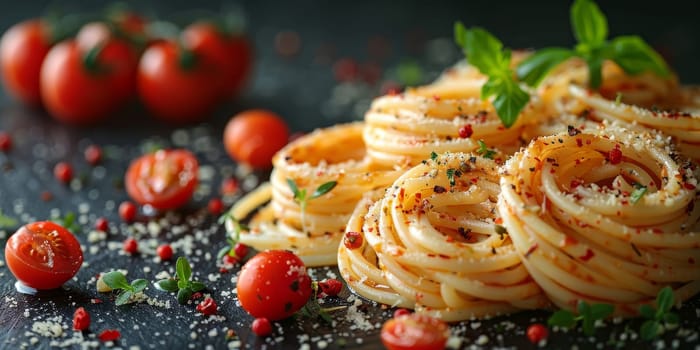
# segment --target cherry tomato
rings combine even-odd
[[[12,147],[12,140],[9,134],[3,131],[0,131],[0,151],[4,152],[8,152]]]
[[[174,209],[183,205],[192,197],[198,182],[198,162],[195,156],[187,150],[178,149],[174,150],[162,150],[144,155],[131,162],[125,176],[125,182],[127,193],[138,203],[143,205],[147,204],[158,210]]]
[[[137,211],[137,207],[133,203],[128,201],[123,201],[120,205],[118,209],[120,217],[121,217],[123,221],[127,222],[131,222],[135,219]]]
[[[380,336],[383,344],[390,350],[421,350],[444,349],[449,335],[449,330],[448,325],[444,322],[426,315],[413,313],[390,319],[384,323]]]
[[[65,184],[66,183],[70,182],[73,177],[73,171],[72,167],[69,163],[65,162],[60,162],[55,165],[54,170],[54,174],[55,178]]]
[[[173,41],[161,41],[149,46],[144,53],[139,63],[138,72],[138,91],[142,101],[149,111],[162,120],[177,123],[187,123],[199,121],[211,113],[219,99],[218,86],[218,74],[215,67],[207,63],[198,52],[183,48]]]
[[[171,260],[173,256],[173,251],[172,247],[168,244],[163,244],[159,246],[158,246],[156,250],[157,255],[159,256],[161,260]]]
[[[84,152],[84,156],[86,160],[89,164],[94,166],[95,165],[99,164],[102,158],[102,151],[100,147],[96,145],[91,145],[86,148]]]
[[[361,247],[363,243],[363,237],[361,233],[353,231],[348,231],[350,232],[346,232],[343,239],[343,243],[345,247],[352,250],[352,249],[356,249]]]
[[[137,63],[137,53],[128,43],[100,32],[105,24],[94,24],[95,27],[86,27],[75,40],[65,41],[53,47],[47,56],[41,70],[41,95],[49,113],[60,121],[81,124],[93,123],[104,118],[121,106],[132,96],[135,89],[135,74]]]
[[[193,50],[199,53],[211,64],[215,65],[219,72],[220,96],[225,99],[230,98],[242,88],[251,70],[252,56],[252,48],[247,38],[242,35],[234,35],[224,32],[221,28],[210,22],[196,22],[186,27],[182,34],[183,41]]]
[[[102,217],[99,217],[95,222],[95,229],[99,230],[100,231],[107,232],[109,228],[109,223],[106,218]]]
[[[226,150],[231,157],[238,162],[247,164],[255,168],[270,168],[272,165],[272,156],[287,144],[289,134],[289,130],[284,120],[272,112],[264,110],[249,110],[239,113],[230,120],[225,128],[224,135],[224,143]]]
[[[339,280],[335,279],[328,279],[317,283],[323,293],[329,296],[337,296],[340,292],[342,290],[343,284]]]
[[[33,19],[16,24],[7,30],[0,41],[0,63],[4,85],[9,92],[23,102],[30,105],[41,105],[40,80],[41,66],[51,47],[50,30],[46,23],[38,19]]]
[[[399,308],[395,310],[393,314],[393,317],[396,318],[403,315],[407,315],[412,313],[411,311],[405,308]]]
[[[262,337],[270,335],[272,333],[272,329],[271,325],[270,320],[264,317],[260,317],[255,319],[251,325],[252,332],[258,336]]]
[[[130,237],[126,239],[123,243],[123,250],[128,253],[130,254],[134,254],[138,252],[138,243],[135,239]]]
[[[223,203],[221,199],[217,198],[212,198],[208,203],[207,207],[209,212],[213,215],[218,215],[222,213],[223,209]]]
[[[243,243],[237,242],[234,247],[234,251],[236,255],[239,259],[242,259],[246,257],[248,253],[249,249],[249,247]]]
[[[528,338],[533,344],[537,344],[541,341],[547,338],[549,333],[547,327],[542,324],[537,323],[530,325],[527,329],[526,333]]]
[[[36,222],[23,226],[8,239],[5,248],[5,259],[8,267],[18,280],[30,287],[40,290],[54,289],[59,287],[74,276],[80,268],[83,261],[83,254],[79,243],[72,233],[56,223],[47,221],[45,222]]]
[[[88,329],[91,321],[90,314],[82,307],[80,307],[75,310],[73,318],[73,329],[75,330],[84,331]]]
[[[245,310],[256,318],[263,317],[273,321],[283,319],[292,315],[306,304],[312,292],[311,279],[308,275],[304,264],[300,258],[290,251],[276,250],[270,250],[259,253],[253,257],[242,267],[237,284],[237,291],[240,303]]]

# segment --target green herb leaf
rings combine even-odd
[[[647,319],[654,319],[655,317],[655,309],[650,306],[645,304],[645,305],[640,306],[639,311],[641,316]]]
[[[635,204],[643,197],[647,190],[647,186],[637,185],[635,189],[630,195],[630,203]]]
[[[191,289],[189,288],[183,288],[179,290],[177,294],[177,299],[179,304],[185,304],[191,297],[193,293]]]
[[[662,315],[666,313],[673,307],[674,301],[674,296],[672,288],[667,286],[660,290],[657,296],[656,302],[657,306],[656,318],[660,319]]]
[[[680,323],[680,319],[678,315],[678,314],[670,312],[668,313],[667,313],[663,316],[663,320],[666,324],[675,325],[679,324]]]
[[[314,199],[319,197],[329,192],[337,185],[337,181],[331,181],[323,184],[318,187],[314,192],[309,199]]]
[[[667,65],[661,56],[647,44],[644,40],[637,36],[623,36],[613,39],[611,43],[612,59],[617,64],[626,72],[633,75],[639,74],[646,71],[651,71],[662,77],[666,77],[670,75],[670,71]]]
[[[614,311],[614,306],[610,304],[594,304],[590,306],[591,317],[595,320],[602,320],[606,318],[611,315]]]
[[[595,89],[599,88],[602,83],[602,73],[603,57],[590,57],[586,59],[589,71],[589,84],[591,88]]]
[[[598,6],[592,0],[576,0],[573,4],[570,11],[570,18],[574,35],[579,42],[591,45],[600,45],[604,43],[608,35],[607,19]]]
[[[646,320],[642,325],[640,329],[640,334],[643,340],[651,340],[655,338],[662,333],[662,328],[660,323],[654,320]]]
[[[4,214],[3,213],[1,208],[0,210],[0,228],[13,228],[17,226],[18,222],[16,219],[11,217]]]
[[[573,313],[567,310],[558,310],[549,317],[548,321],[548,325],[552,326],[556,326],[570,329],[575,326],[576,322],[575,315],[574,317]]]
[[[455,186],[456,181],[455,180],[455,169],[451,168],[450,168],[446,170],[446,173],[450,186]]]
[[[121,289],[128,290],[132,288],[130,284],[127,281],[126,277],[121,272],[117,271],[112,271],[103,275],[102,279],[110,288],[115,289]]]
[[[513,80],[504,80],[503,85],[500,89],[500,93],[496,97],[493,102],[494,107],[501,121],[506,128],[511,127],[516,121],[518,116],[524,107],[526,106],[530,99],[530,95],[526,92]]]
[[[160,280],[156,282],[156,287],[162,290],[170,292],[175,292],[179,289],[178,287],[178,283],[175,279],[169,278],[167,279]]]
[[[202,283],[197,281],[192,281],[190,284],[189,288],[194,292],[197,292],[202,290],[206,287],[205,284]]]
[[[478,140],[477,142],[479,147],[477,151],[476,152],[481,155],[485,158],[490,159],[492,159],[496,152],[492,150],[489,149],[483,140]]]
[[[438,154],[436,152],[432,151],[431,152],[430,157],[432,161],[434,161],[438,158]]]
[[[546,48],[538,51],[530,56],[520,63],[516,69],[516,72],[519,79],[530,86],[538,86],[547,74],[557,66],[576,54],[570,49],[556,48]]]
[[[189,263],[187,259],[183,257],[178,257],[177,261],[176,262],[176,271],[178,276],[180,280],[187,281],[189,281],[190,278],[192,273],[190,264]]]
[[[294,180],[290,178],[287,178],[286,180],[288,185],[291,190],[293,194],[295,199],[300,199],[300,192]]]
[[[144,279],[137,279],[133,281],[132,280],[131,287],[133,288],[133,292],[136,293],[138,293],[142,291],[147,287],[148,283],[149,282]]]
[[[183,289],[188,287],[189,283],[189,281],[188,280],[178,279],[177,281],[177,285],[178,289]]]
[[[115,304],[118,306],[124,305],[128,303],[133,294],[133,292],[129,290],[125,290],[119,294],[115,300]]]

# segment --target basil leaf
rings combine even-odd
[[[548,325],[553,326],[557,326],[567,328],[571,328],[575,325],[576,321],[574,315],[570,311],[564,310],[558,310],[549,317],[548,321]]]
[[[191,268],[189,263],[186,258],[182,257],[178,257],[177,261],[176,262],[176,270],[177,274],[181,281],[182,280],[187,281],[190,279],[191,275]]]
[[[591,305],[590,310],[591,316],[593,320],[601,320],[606,318],[611,315],[614,311],[615,307],[613,305],[609,304],[595,304]]]
[[[300,193],[298,188],[297,185],[293,179],[289,178],[286,179],[286,180],[289,187],[293,193],[295,199],[300,199],[299,196]]]
[[[193,281],[190,283],[190,287],[193,292],[196,292],[202,290],[206,287],[205,284],[202,283],[197,281]]]
[[[603,57],[592,57],[587,59],[586,60],[589,71],[589,86],[594,89],[599,88],[602,83],[602,71]]]
[[[611,59],[616,63],[627,73],[634,75],[647,71],[651,71],[662,77],[666,77],[670,75],[669,69],[662,57],[638,36],[622,36],[614,39],[610,45],[611,55]]]
[[[121,272],[117,271],[112,271],[105,274],[102,278],[105,283],[112,289],[129,289],[132,287],[128,283],[125,276]]]
[[[675,313],[666,313],[663,318],[663,320],[666,324],[675,325],[679,324],[680,322],[679,316]]]
[[[496,75],[502,75],[504,68],[502,64],[503,60],[503,55],[501,51],[504,48],[501,42],[487,31],[481,28],[476,27],[466,31],[466,41],[463,47],[469,63],[479,69],[483,74],[491,76]],[[505,67],[507,70],[507,61]]]
[[[655,310],[650,306],[645,304],[645,305],[640,306],[639,311],[641,316],[647,319],[654,319],[655,317]]]
[[[484,100],[494,95],[500,94],[503,90],[503,82],[501,78],[495,77],[490,77],[487,81],[481,88],[480,97],[483,101]]]
[[[499,94],[493,102],[493,104],[501,121],[507,129],[515,123],[520,112],[528,102],[531,96],[526,92],[513,80],[506,80],[504,83],[505,89],[505,93]]]
[[[657,296],[656,302],[657,306],[657,318],[671,309],[674,303],[674,296],[672,288],[668,286],[662,288]]]
[[[169,292],[174,292],[178,290],[178,285],[177,281],[171,278],[160,280],[155,283],[155,284],[158,289]]]
[[[191,298],[193,291],[189,288],[183,288],[178,291],[177,295],[177,299],[179,304],[184,304]]]
[[[124,305],[128,303],[130,299],[133,294],[130,290],[126,290],[119,294],[115,300],[115,304],[118,306]]]
[[[516,69],[516,73],[519,79],[531,86],[538,86],[547,74],[557,66],[568,59],[574,56],[574,52],[568,49],[554,47],[556,48],[546,48],[538,51],[520,63]]]
[[[133,281],[132,280],[131,286],[133,290],[134,293],[137,293],[142,291],[147,287],[148,283],[149,282],[144,279],[137,279]]]
[[[314,199],[319,197],[329,192],[337,185],[337,181],[331,181],[323,184],[318,187],[311,196],[310,199]]]
[[[648,341],[653,339],[657,337],[661,332],[661,325],[657,321],[651,320],[646,320],[642,325],[640,329],[640,334],[643,339]]]
[[[598,6],[592,0],[576,0],[573,4],[570,11],[570,18],[574,35],[579,42],[595,46],[603,44],[608,36],[608,30],[607,19]]]

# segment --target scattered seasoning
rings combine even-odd
[[[541,341],[546,340],[549,334],[548,328],[544,325],[539,323],[531,324],[527,329],[526,334],[531,343],[535,344],[539,344]]]
[[[85,159],[87,163],[93,166],[97,165],[101,162],[102,158],[102,151],[100,147],[96,145],[90,145],[85,149],[84,154]]]
[[[363,238],[360,232],[350,231],[345,233],[343,241],[344,246],[348,249],[356,249],[362,246],[363,242]]]
[[[226,196],[230,196],[234,195],[238,192],[239,186],[238,180],[234,178],[230,178],[223,180],[220,187],[220,191],[221,195]]]
[[[525,258],[529,258],[529,257],[538,247],[538,243],[535,243],[531,245],[524,255]]]
[[[431,151],[430,155],[430,159],[433,161],[434,161],[438,158],[438,154],[436,152],[432,151]]]
[[[268,318],[263,317],[259,317],[254,320],[251,325],[251,329],[257,336],[262,337],[269,336],[272,332],[272,328],[271,323]]]
[[[460,138],[468,138],[472,136],[473,134],[473,129],[471,124],[467,124],[459,128],[458,133]]]
[[[446,173],[450,186],[455,186],[456,181],[455,180],[455,169],[450,168],[446,170]]]
[[[201,302],[197,305],[196,310],[204,315],[213,315],[217,313],[218,307],[216,303],[213,298],[209,297],[207,297]]]
[[[12,147],[12,140],[10,136],[7,132],[1,131],[0,132],[0,151],[5,152],[5,153],[10,151]]]
[[[60,162],[55,165],[53,172],[56,179],[65,184],[69,183],[73,177],[73,171],[72,167],[69,163],[65,162]]]
[[[121,334],[119,330],[113,329],[109,329],[101,332],[98,337],[101,341],[105,342],[118,340],[121,336]]]
[[[87,312],[83,307],[80,307],[75,310],[72,323],[73,325],[73,330],[84,331],[88,329],[91,321],[90,316]]]
[[[129,223],[134,221],[134,220],[136,216],[137,209],[136,205],[129,201],[123,201],[119,206],[119,214],[122,220]]]
[[[102,216],[95,221],[95,229],[103,232],[107,232],[109,228],[108,220]]]
[[[619,145],[616,145],[616,147],[610,150],[608,156],[608,160],[609,160],[611,164],[615,165],[621,163],[622,159],[622,152],[620,149]]]
[[[639,313],[647,320],[641,325],[640,332],[642,339],[647,340],[651,340],[664,333],[665,330],[672,326],[680,324],[679,318],[677,314],[669,311],[675,304],[674,296],[672,288],[670,286],[666,286],[659,291],[656,300],[656,309],[647,304],[640,306]]]
[[[223,203],[221,199],[219,198],[213,198],[211,199],[210,199],[207,205],[207,209],[210,214],[215,215],[220,215],[223,211]]]
[[[481,155],[485,158],[489,159],[493,159],[494,156],[496,152],[492,150],[488,149],[484,141],[482,140],[478,140],[478,145],[479,147],[476,152]]]
[[[123,243],[123,249],[126,253],[131,254],[136,254],[138,251],[138,243],[135,238],[130,237],[126,239],[125,239]]]
[[[638,248],[637,247],[633,242],[630,242],[630,244],[632,248],[636,254],[637,256],[641,257],[642,255]]]
[[[318,283],[320,289],[321,289],[322,293],[328,296],[337,296],[342,289],[343,285],[339,280],[335,279],[327,279]]]
[[[158,246],[156,250],[157,255],[161,258],[160,259],[164,261],[171,260],[173,256],[173,250],[170,244],[163,244],[159,246]]]

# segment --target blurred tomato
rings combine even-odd
[[[105,32],[105,25],[97,23],[86,26],[78,35],[76,40],[69,40],[56,45],[48,54],[41,70],[41,94],[47,109],[56,119],[66,122],[82,124],[94,122],[105,117],[127,101],[135,89],[135,74],[138,60],[136,51],[125,41]]]
[[[138,90],[142,101],[151,113],[163,120],[178,123],[194,122],[202,119],[212,112],[219,98],[217,82],[217,68],[206,63],[199,52],[184,48],[173,41],[160,41],[148,47],[140,60],[138,74]]]
[[[244,85],[250,73],[253,54],[251,44],[244,35],[227,33],[221,28],[212,22],[197,22],[188,26],[182,33],[182,39],[190,49],[199,53],[210,63],[216,66],[219,71],[220,91],[223,99],[229,98],[236,94]]]
[[[40,84],[40,74],[42,62],[51,48],[51,37],[48,25],[40,19],[33,19],[16,24],[4,33],[0,42],[0,63],[4,85],[9,92],[26,104],[41,105]]]
[[[266,110],[249,110],[240,113],[233,117],[227,124],[225,128],[223,137],[226,150],[231,157],[238,162],[247,164],[255,168],[271,168],[273,155],[288,143],[289,129],[285,121],[280,117],[274,113]]]

